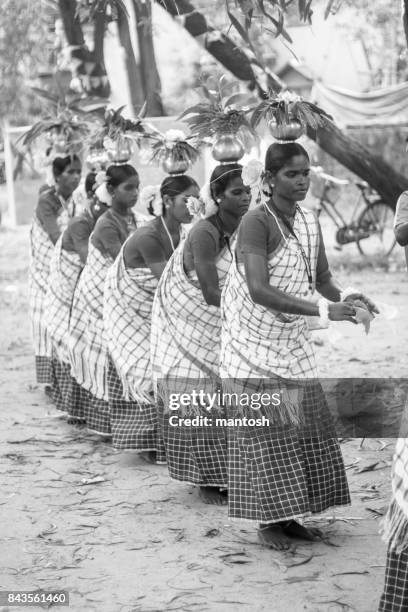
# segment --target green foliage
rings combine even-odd
[[[269,92],[268,98],[259,103],[253,110],[251,121],[252,126],[256,128],[262,120],[268,121],[274,118],[278,125],[284,125],[290,122],[291,118],[298,120],[302,125],[307,126],[315,130],[329,120],[333,118],[316,105],[310,102],[304,100],[300,97],[289,92],[285,92],[277,95],[273,92]]]
[[[26,85],[27,80],[33,77],[39,67],[47,64],[49,51],[52,46],[52,40],[47,25],[45,8],[42,1],[22,0],[1,0],[0,40],[0,79],[1,85],[0,108],[0,118],[8,117],[18,124],[29,122],[39,110],[39,106],[32,93]]]
[[[202,101],[186,109],[179,118],[187,123],[193,135],[200,141],[204,141],[217,135],[232,133],[240,136],[248,146],[256,140],[257,136],[247,116],[250,109],[251,98],[248,94],[234,93],[229,95],[223,87],[226,81],[223,76],[219,82],[217,89],[211,89],[205,84],[201,84]],[[228,88],[231,85],[227,83]]]

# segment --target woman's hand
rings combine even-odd
[[[370,313],[375,313],[379,314],[379,310],[377,306],[367,297],[363,294],[358,292],[348,295],[344,302],[353,302],[356,300],[360,300],[366,306]]]
[[[348,321],[357,324],[357,322],[354,317],[356,313],[355,308],[350,303],[344,302],[337,302],[329,304],[329,319],[332,321]]]

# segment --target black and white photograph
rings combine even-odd
[[[0,0],[0,612],[34,609],[87,612],[408,612],[408,0]]]

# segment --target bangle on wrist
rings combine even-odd
[[[358,290],[352,287],[348,287],[340,292],[340,301],[345,301],[349,296],[357,293],[358,295],[359,291]]]
[[[319,316],[319,320],[322,327],[327,327],[329,324],[329,302],[325,298],[321,298],[318,302]]]

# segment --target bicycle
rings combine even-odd
[[[350,184],[347,179],[339,179],[324,172],[321,167],[312,167],[312,192],[318,199],[318,207],[317,211],[318,217],[323,210],[337,227],[335,238],[339,247],[355,242],[359,251],[362,255],[378,255],[389,256],[395,246],[396,242],[393,228],[394,214],[393,208],[387,203],[364,181],[357,181],[353,183],[360,192],[358,196],[349,222],[348,223],[335,205],[340,195],[340,188]],[[363,202],[365,208],[360,208]],[[320,189],[323,181],[323,190]]]

